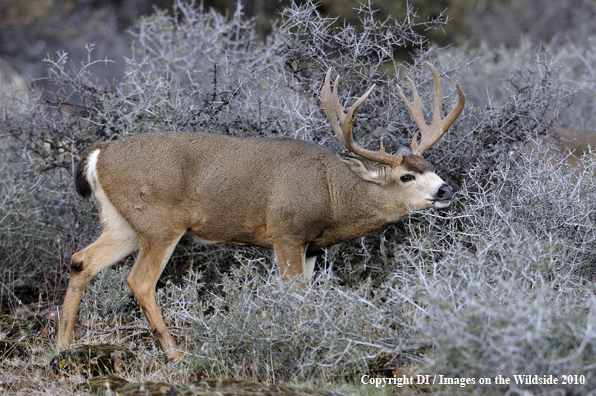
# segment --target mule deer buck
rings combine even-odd
[[[408,102],[399,86],[399,92],[420,129],[421,141],[414,137],[410,149],[400,148],[396,156],[387,153],[381,144],[379,151],[373,152],[357,146],[352,138],[352,126],[358,108],[370,94],[374,85],[344,114],[338,99],[338,76],[331,94],[329,69],[319,98],[333,130],[343,145],[356,156],[337,154],[314,143],[285,138],[238,138],[206,133],[146,133],[92,146],[78,166],[75,178],[76,190],[87,200],[93,192],[98,204],[103,231],[95,242],[72,256],[71,275],[62,311],[56,344],[60,351],[69,347],[82,291],[93,276],[138,249],[138,256],[127,281],[166,357],[177,358],[181,356],[162,318],[154,297],[157,280],[179,240],[186,232],[205,242],[224,242],[255,245],[273,249],[277,266],[284,279],[310,279],[317,254],[327,246],[363,236],[403,219],[410,209],[443,208],[450,204],[454,190],[433,172],[433,166],[420,156],[441,138],[463,109],[466,98],[457,84],[458,103],[443,120],[440,116],[443,98],[438,73],[432,65],[428,64],[433,76],[434,88],[434,117],[430,127],[425,124],[419,96],[411,79],[414,101]]]

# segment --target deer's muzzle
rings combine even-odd
[[[437,208],[442,208],[448,206],[453,196],[453,188],[445,183],[444,183],[437,192],[433,201],[433,206]]]

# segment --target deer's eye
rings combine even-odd
[[[406,183],[411,181],[415,179],[416,178],[412,175],[404,175],[400,177],[401,182]]]

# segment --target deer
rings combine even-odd
[[[69,349],[78,308],[84,288],[95,275],[138,249],[138,256],[126,280],[166,358],[181,359],[182,355],[167,328],[155,300],[156,283],[179,240],[186,233],[205,243],[225,242],[273,249],[275,262],[283,280],[305,282],[311,280],[316,258],[326,247],[373,233],[405,218],[411,210],[447,207],[451,202],[454,190],[435,173],[433,165],[423,158],[422,154],[437,143],[458,117],[464,107],[465,97],[457,82],[458,101],[446,117],[441,118],[443,97],[438,72],[427,62],[433,77],[434,91],[434,113],[431,125],[425,123],[421,102],[413,81],[408,76],[414,99],[409,102],[398,84],[397,89],[418,127],[410,148],[400,147],[395,154],[386,153],[382,139],[379,151],[370,151],[355,144],[351,130],[357,110],[375,88],[374,84],[344,113],[338,98],[339,74],[335,80],[332,94],[330,86],[331,67],[327,72],[319,99],[337,138],[351,154],[338,153],[314,143],[290,138],[260,138],[236,137],[200,132],[150,132],[93,145],[82,158],[75,171],[75,189],[86,201],[94,194],[103,230],[97,240],[71,257],[70,278],[60,317],[56,346],[58,351]]]

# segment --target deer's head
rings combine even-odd
[[[420,130],[413,138],[410,148],[400,147],[396,154],[389,154],[384,150],[382,138],[379,150],[375,152],[364,149],[355,144],[352,135],[352,125],[356,116],[356,111],[373,90],[374,85],[363,95],[344,113],[338,101],[338,88],[339,76],[336,78],[332,95],[330,85],[331,68],[327,73],[320,97],[324,109],[330,121],[333,130],[340,141],[347,149],[359,157],[340,154],[341,160],[355,173],[364,180],[377,184],[382,190],[386,190],[389,196],[393,196],[397,204],[406,206],[411,209],[442,208],[450,204],[453,194],[453,189],[434,173],[434,167],[421,156],[424,152],[436,144],[461,113],[465,103],[465,97],[457,82],[458,100],[456,105],[444,119],[440,118],[443,99],[438,73],[434,67],[427,62],[433,76],[434,86],[434,113],[431,125],[427,125],[424,119],[421,102],[413,81],[408,76],[412,89],[414,98],[413,103],[407,100],[400,86],[397,85],[399,92]],[[419,144],[418,139],[419,133],[421,138]]]

